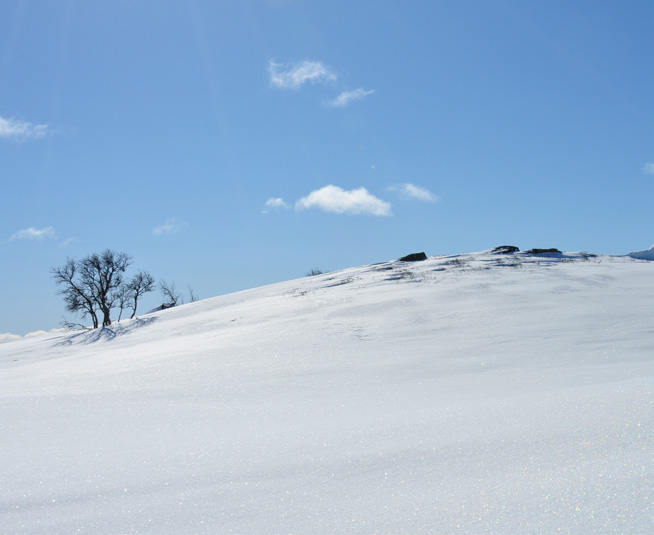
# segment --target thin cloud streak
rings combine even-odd
[[[370,193],[363,187],[348,191],[333,185],[329,185],[312,192],[307,196],[300,199],[295,206],[297,210],[316,208],[329,213],[357,215],[364,214],[379,216],[392,216],[391,204],[378,198]]]
[[[435,202],[440,201],[438,197],[425,188],[409,183],[405,183],[403,184],[389,187],[388,189],[398,193],[403,197],[407,199],[414,199],[426,202]]]
[[[268,213],[269,211],[268,209],[280,210],[283,209],[290,209],[289,205],[285,202],[283,198],[273,198],[268,199],[265,204],[266,208],[262,213]]]
[[[175,234],[188,225],[187,222],[174,217],[166,220],[164,224],[154,227],[152,231],[154,235]]]
[[[654,174],[654,163],[650,163],[647,163],[643,166],[642,171],[645,174]]]
[[[337,79],[337,75],[332,69],[321,62],[305,60],[291,65],[287,64],[277,63],[271,60],[268,68],[271,86],[281,89],[289,89],[296,90],[300,88],[308,81],[313,84],[326,81],[333,81]]]
[[[345,91],[340,94],[333,100],[329,102],[329,105],[333,107],[346,107],[351,103],[357,101],[362,100],[369,95],[375,93],[375,90],[366,90],[362,88],[359,88],[354,90],[349,91]]]
[[[38,139],[43,137],[47,134],[48,128],[48,124],[34,124],[29,122],[12,119],[7,119],[0,116],[0,138],[7,139],[12,139],[17,141],[21,141],[31,139]]]
[[[57,238],[54,228],[51,226],[42,229],[38,229],[31,227],[17,231],[9,239],[9,241],[22,240],[32,240],[41,241],[48,239],[56,240]]]
[[[70,237],[65,240],[63,240],[60,244],[61,247],[67,247],[72,243],[74,243],[78,241],[79,240],[75,237]]]

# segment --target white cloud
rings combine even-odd
[[[392,186],[387,189],[398,192],[402,196],[406,198],[415,199],[427,202],[436,202],[440,199],[425,188],[410,183],[407,183],[396,186]]]
[[[271,60],[269,66],[270,83],[275,87],[282,89],[298,89],[307,82],[315,83],[326,81],[332,81],[337,79],[337,75],[332,69],[321,62],[304,60],[304,61],[290,65],[277,63]]]
[[[24,336],[26,338],[34,337],[51,334],[62,333],[67,331],[67,329],[65,328],[54,328],[48,331],[43,330],[39,330],[31,332],[26,333]]]
[[[18,340],[22,338],[21,336],[10,333],[0,333],[0,343],[10,342],[16,340]]]
[[[41,229],[37,229],[33,227],[29,228],[20,230],[14,233],[9,239],[10,241],[19,240],[34,240],[41,241],[45,239],[57,239],[56,234],[52,226]]]
[[[45,335],[61,333],[68,331],[64,328],[54,328],[48,331],[43,330],[39,330],[27,333],[23,336],[15,334],[9,333],[0,333],[0,343],[9,342],[17,340]]]
[[[333,100],[329,102],[329,105],[335,107],[344,107],[355,101],[362,100],[367,96],[375,92],[375,90],[366,90],[362,88],[359,88],[354,90],[348,91],[344,91]]]
[[[288,209],[289,205],[285,202],[283,198],[269,198],[264,205],[268,208],[277,210],[282,209]],[[263,213],[268,213],[267,209]]]
[[[12,139],[20,141],[30,139],[38,139],[43,137],[47,134],[48,126],[47,124],[43,124],[39,125],[23,121],[12,119],[6,119],[0,116],[0,138]]]
[[[642,171],[645,174],[654,174],[654,163],[650,163],[647,163],[643,166]]]
[[[296,204],[296,209],[300,209],[318,208],[326,212],[357,215],[358,214],[367,214],[381,216],[388,216],[392,215],[391,208],[391,204],[376,197],[370,193],[363,187],[348,191],[344,190],[339,187],[333,185],[329,185],[312,192],[307,196],[299,200]]]
[[[170,234],[175,234],[179,232],[182,228],[188,225],[187,222],[174,217],[166,220],[164,224],[153,228],[153,234],[157,235]]]

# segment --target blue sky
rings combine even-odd
[[[0,251],[2,260],[0,332],[24,333],[57,327],[65,310],[48,271],[66,260],[109,248],[132,254],[135,268],[143,268],[205,298],[302,276],[313,267],[330,270],[383,261],[421,250],[429,255],[477,251],[504,244],[617,254],[648,248],[654,241],[654,1],[436,1],[432,2],[255,0],[234,2],[178,1],[45,2],[4,0],[0,5]],[[140,312],[161,302],[161,297],[151,293]]]

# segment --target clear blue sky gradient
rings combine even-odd
[[[66,260],[110,247],[133,255],[134,266],[193,290],[202,298],[303,276],[312,267],[330,270],[382,261],[420,250],[430,255],[477,251],[504,244],[617,254],[648,248],[654,241],[654,98],[654,3],[650,1],[360,1],[165,1],[57,2],[3,0],[0,4],[0,203],[1,310],[0,332],[24,333],[57,327],[65,310],[48,271]],[[348,192],[364,187],[369,201],[390,203],[387,215],[336,213],[320,202],[301,210],[295,203],[330,184]],[[277,87],[271,80],[271,65],[285,73],[308,60],[332,73],[292,88]],[[372,92],[341,107],[331,105],[339,94],[359,89]],[[432,201],[401,194],[405,183],[422,188],[434,195]],[[150,295],[140,312],[161,302],[160,295]],[[287,206],[265,207],[270,198],[282,198]]]

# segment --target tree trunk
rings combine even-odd
[[[110,312],[109,308],[108,307],[104,307],[102,308],[103,316],[103,327],[107,327],[111,325]]]
[[[94,329],[98,328],[98,319],[96,313],[92,310],[91,309],[90,314],[92,319],[93,327]]]
[[[134,318],[136,314],[138,297],[138,292],[136,295],[135,293],[134,299],[133,312],[130,319],[132,319]]]

